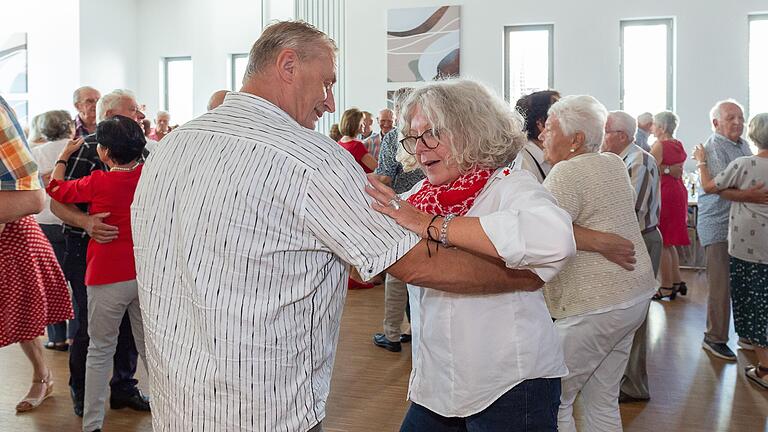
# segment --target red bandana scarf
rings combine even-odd
[[[477,196],[484,187],[495,170],[480,169],[464,174],[449,184],[441,185],[433,185],[426,179],[421,189],[409,197],[408,201],[418,209],[430,214],[445,216],[449,214],[454,214],[460,216],[465,215],[472,206]]]

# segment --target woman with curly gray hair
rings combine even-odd
[[[403,105],[402,149],[412,156],[427,178],[400,197],[371,175],[366,190],[376,201],[372,208],[395,219],[402,226],[433,242],[432,254],[438,254],[441,247],[457,247],[522,270],[540,284],[553,278],[575,251],[570,218],[533,176],[508,168],[526,141],[521,116],[486,87],[469,79],[434,83],[413,91]],[[413,337],[413,365],[408,396],[412,403],[400,431],[494,430],[498,429],[556,431],[561,377],[567,373],[560,344],[541,291],[519,291],[497,294],[471,295],[443,293],[409,284]]]

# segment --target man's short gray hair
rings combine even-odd
[[[403,126],[401,132],[404,136],[409,134],[415,109],[418,107],[440,139],[441,145],[450,145],[451,157],[463,173],[475,168],[496,169],[512,162],[526,142],[526,136],[523,132],[523,120],[521,116],[486,86],[478,82],[465,79],[456,79],[437,82],[413,90],[402,106]]]
[[[673,136],[675,131],[678,126],[679,119],[677,115],[670,111],[663,111],[654,115],[654,123],[657,127],[661,129],[667,133],[671,136]]]
[[[130,90],[122,89],[116,89],[100,98],[97,104],[96,110],[97,112],[97,121],[100,122],[106,119],[106,114],[108,111],[116,109],[124,98],[132,98],[135,102],[135,95]]]
[[[90,90],[98,92],[99,91],[94,88],[89,86],[84,86],[77,89],[73,92],[73,105],[77,104],[80,100],[80,96],[83,91]]]
[[[709,116],[710,116],[710,123],[714,120],[721,120],[721,109],[722,105],[730,103],[735,105],[739,107],[743,114],[744,113],[744,109],[742,105],[734,99],[730,98],[729,99],[721,100],[715,103],[715,105],[711,108]]]
[[[608,116],[611,123],[611,130],[624,132],[627,136],[630,143],[632,143],[635,139],[635,134],[637,130],[637,126],[638,122],[631,115],[624,111],[619,110],[615,111],[611,111]]]
[[[605,125],[608,113],[603,104],[593,97],[588,95],[570,95],[560,99],[551,106],[548,112],[550,116],[554,115],[558,120],[563,133],[568,136],[572,135],[578,132],[582,132],[585,137],[584,147],[587,152],[597,152],[603,142]]]
[[[748,131],[748,136],[759,149],[764,150],[768,149],[768,113],[759,113],[752,118],[749,124]]]
[[[272,64],[283,49],[292,49],[296,52],[300,60],[315,58],[319,55],[324,53],[322,49],[324,47],[335,56],[337,49],[336,43],[329,36],[312,25],[303,21],[278,21],[265,28],[261,35],[250,50],[249,59],[243,82],[253,75],[261,73],[268,65]]]
[[[637,125],[648,125],[652,123],[653,121],[653,115],[649,112],[644,112],[637,117],[637,122],[636,120]]]

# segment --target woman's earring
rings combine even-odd
[[[570,153],[574,153],[575,151],[575,149],[574,148],[570,148]]]

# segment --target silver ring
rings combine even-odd
[[[388,205],[396,210],[399,210],[401,206],[400,207],[399,201],[400,201],[398,197],[396,196],[390,200],[388,204]]]

